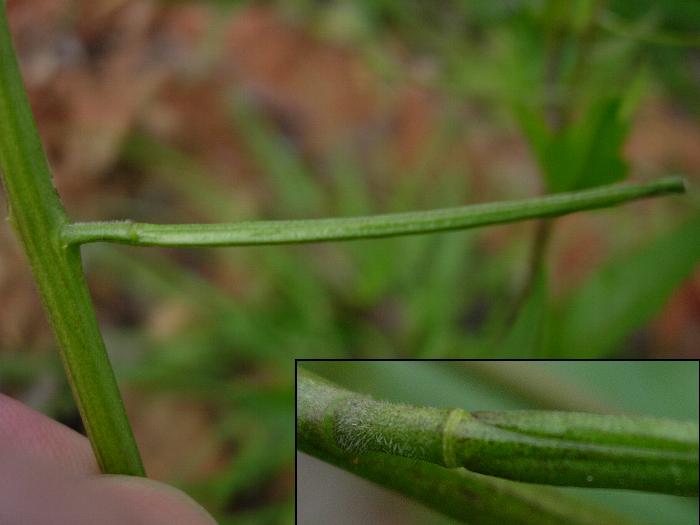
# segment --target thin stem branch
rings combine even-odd
[[[516,524],[523,525],[632,525],[629,521],[621,516],[590,504],[579,501],[553,488],[530,485],[479,474],[463,469],[447,469],[430,463],[377,452],[369,452],[359,456],[352,456],[313,446],[306,441],[299,444],[300,450],[317,458],[416,500],[439,512],[464,522],[488,525]]]
[[[609,207],[632,200],[680,192],[684,192],[684,181],[677,177],[671,177],[647,183],[611,185],[594,189],[522,200],[481,204],[433,210],[359,217],[277,221],[261,221],[215,224],[183,224],[161,225],[126,221],[75,223],[63,225],[60,239],[67,246],[104,241],[146,246],[196,247],[201,246],[238,246],[320,242],[375,238],[458,230],[538,218],[558,216],[579,211]]]
[[[106,473],[143,475],[144,471],[98,326],[82,267],[78,246],[64,246],[60,239],[60,231],[69,221],[54,187],[22,82],[11,41],[5,10],[5,2],[0,3],[0,121],[2,125],[0,136],[0,164],[3,182],[9,204],[10,220],[22,243],[59,345],[64,366],[74,395],[100,468]]]
[[[354,457],[370,452],[380,452],[429,462],[450,468],[463,467],[475,472],[521,481],[554,485],[631,489],[690,496],[698,495],[698,424],[656,418],[549,411],[473,412],[391,404],[345,390],[322,380],[302,369],[298,369],[297,386],[297,439],[301,443]]]

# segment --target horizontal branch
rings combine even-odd
[[[466,229],[538,218],[558,216],[579,211],[609,207],[632,200],[684,191],[684,181],[676,176],[648,183],[612,185],[583,191],[557,194],[522,200],[480,204],[434,210],[344,218],[267,221],[213,224],[182,224],[160,225],[125,221],[74,223],[63,226],[61,237],[64,244],[73,245],[104,241],[147,246],[200,247],[261,245],[320,242],[386,237]]]
[[[357,458],[368,452],[378,452],[426,461],[450,468],[463,467],[475,472],[527,482],[569,486],[632,489],[691,496],[698,494],[698,424],[657,418],[549,411],[473,412],[391,404],[345,390],[299,369],[297,385],[297,436],[300,443]]]

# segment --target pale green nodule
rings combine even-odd
[[[549,411],[473,412],[401,405],[383,402],[338,388],[299,368],[297,390],[297,434],[300,442],[341,455],[360,456],[369,452],[377,452],[430,462],[448,467],[464,467],[472,471],[526,482],[569,486],[631,489],[689,496],[698,495],[698,424],[644,416],[628,416]]]

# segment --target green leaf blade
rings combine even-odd
[[[559,327],[554,342],[555,354],[564,357],[583,357],[592,358],[610,355],[620,348],[626,338],[651,319],[665,303],[670,295],[683,279],[687,277],[700,261],[700,214],[696,216],[669,234],[661,237],[633,253],[611,262],[592,276],[564,303],[559,312]]]

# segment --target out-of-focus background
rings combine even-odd
[[[659,357],[700,355],[700,197],[700,98],[700,4],[684,1],[409,1],[387,0],[325,1],[7,0],[10,23],[30,98],[62,198],[75,220],[130,219],[153,222],[204,222],[353,215],[519,198],[631,179],[639,182],[681,172],[690,181],[690,194],[635,203],[612,210],[572,215],[549,225],[533,222],[478,231],[409,238],[292,247],[180,250],[94,245],[83,248],[85,266],[101,324],[150,475],[184,487],[226,523],[289,523],[293,518],[293,357],[603,357],[614,356]],[[81,428],[25,259],[8,224],[0,228],[0,389],[75,428]]]
[[[698,421],[698,362],[624,361],[571,362],[561,361],[468,361],[356,361],[316,362],[300,361],[299,365],[352,390],[386,400],[417,405],[474,410],[549,409],[638,414]],[[306,525],[334,524],[339,525],[417,525],[422,524],[451,525],[457,522],[398,495],[304,454],[297,452],[298,523]],[[620,490],[567,488],[562,490],[570,495],[616,512],[641,525],[695,525],[698,521],[698,499]]]

